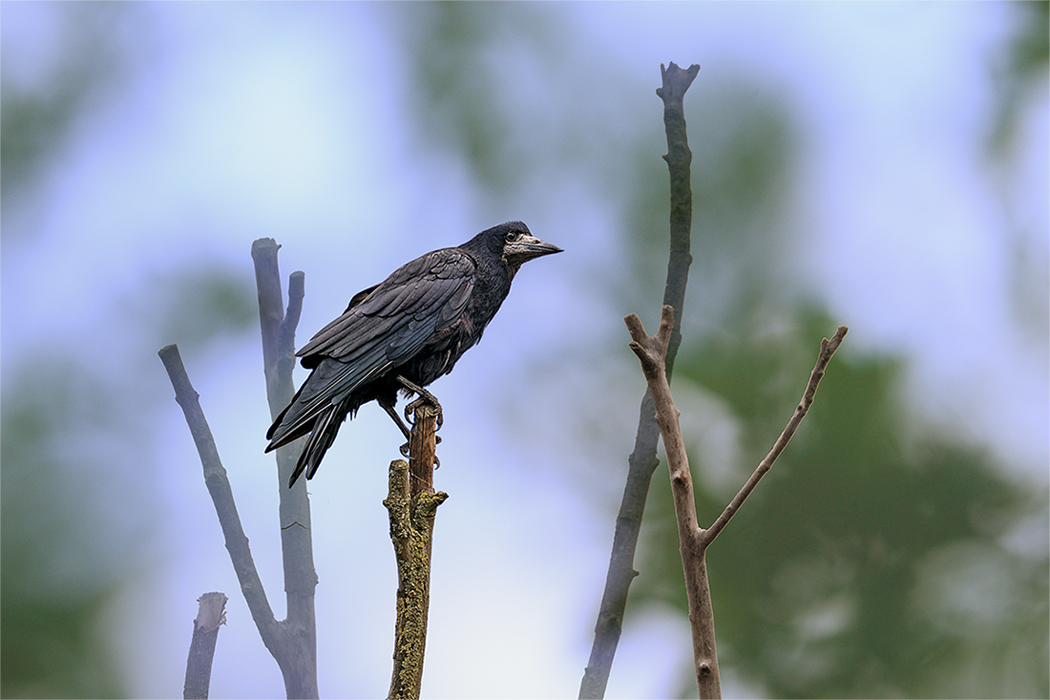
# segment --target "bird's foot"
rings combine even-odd
[[[415,424],[414,415],[416,410],[421,406],[427,404],[433,408],[435,415],[435,431],[440,428],[443,422],[443,412],[440,404],[434,395],[425,389],[400,375],[395,378],[404,388],[417,394],[418,398],[407,405],[404,411],[405,420],[411,425]],[[392,408],[388,411],[396,421],[405,435],[406,439],[410,440],[411,431],[405,426]],[[404,457],[410,457],[410,443],[406,443],[399,448]],[[435,454],[434,459],[434,468],[440,467],[440,462]],[[441,442],[441,438],[435,434],[435,446]]]
[[[410,418],[419,407],[425,405],[429,405],[434,409],[435,415],[435,430],[440,429],[443,423],[443,411],[441,406],[433,395],[428,392],[405,406],[405,415],[406,419],[414,423],[414,418]]]
[[[406,420],[413,422],[412,415],[418,407],[424,404],[429,404],[434,408],[435,414],[435,430],[440,429],[443,423],[443,411],[440,404],[434,395],[425,389],[406,379],[402,376],[398,375],[397,380],[402,386],[418,395],[417,399],[411,402],[405,407],[404,414]]]

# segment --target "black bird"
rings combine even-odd
[[[360,406],[375,399],[408,437],[408,430],[394,409],[399,389],[433,399],[423,388],[450,371],[464,352],[477,343],[509,292],[513,277],[525,261],[562,250],[532,236],[525,224],[514,220],[486,230],[460,246],[432,251],[402,266],[381,283],[353,295],[345,312],[318,332],[298,353],[302,366],[313,371],[267,432],[268,452],[310,433],[289,483],[290,488],[305,470],[307,479],[312,478],[348,413],[352,418]]]

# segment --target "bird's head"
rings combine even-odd
[[[501,246],[501,257],[512,270],[516,270],[520,265],[529,260],[546,255],[563,252],[561,248],[541,240],[533,236],[525,224],[519,221],[512,221],[494,227],[485,232],[490,238],[493,246]]]

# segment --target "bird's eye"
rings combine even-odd
[[[512,242],[516,240],[520,237],[520,232],[514,231],[510,231],[506,233],[505,238],[505,242]]]

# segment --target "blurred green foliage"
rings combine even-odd
[[[127,569],[113,563],[112,552],[99,534],[104,528],[94,488],[83,489],[85,476],[70,478],[80,470],[62,443],[73,442],[93,417],[96,423],[116,401],[110,390],[85,373],[73,356],[47,352],[15,369],[5,356],[0,456],[3,467],[0,481],[2,540],[0,576],[2,633],[0,652],[0,697],[118,697],[124,694],[118,667],[100,636],[99,620]],[[104,26],[109,26],[110,13],[75,12],[56,15],[71,43],[70,50],[55,57],[43,91],[20,86],[5,73],[0,90],[2,208],[8,210],[16,196],[32,201],[31,191],[64,145],[67,134],[88,97],[113,77],[111,54],[106,50]],[[30,232],[5,221],[3,232],[5,243]],[[92,410],[81,412],[86,399]],[[12,65],[5,55],[4,69]],[[105,463],[91,465],[103,471]]]
[[[999,91],[997,112],[990,140],[990,147],[994,153],[1001,155],[1008,149],[1016,135],[1018,113],[1033,85],[1042,85],[1045,90],[1047,64],[1050,59],[1050,2],[1034,2],[1018,3],[1015,29],[1012,38],[993,68],[997,86]]]
[[[155,349],[175,338],[186,348],[196,348],[231,333],[244,333],[254,317],[250,281],[233,279],[229,272],[205,265],[172,277],[154,280],[148,305],[137,299],[116,305],[103,325],[115,328],[120,319],[143,333],[138,339],[127,338],[119,352],[127,371],[114,375],[89,363],[89,354],[73,354],[74,348],[47,348],[4,368],[0,489],[2,526],[0,581],[3,631],[0,658],[0,697],[125,697],[121,665],[115,661],[103,622],[107,607],[124,584],[147,563],[146,549],[153,527],[145,510],[152,498],[135,478],[151,478],[149,416],[171,396],[136,385],[137,366],[155,356]]]
[[[80,466],[103,470],[106,464],[79,465],[61,445],[85,429],[84,403],[107,397],[107,389],[87,379],[69,358],[51,358],[42,377],[32,369],[20,374],[13,387],[5,384],[0,460],[2,464],[2,540],[0,576],[2,595],[3,646],[0,656],[0,694],[4,697],[118,697],[124,695],[115,662],[100,635],[98,620],[130,565],[130,561],[114,561],[114,541],[97,536],[106,527],[97,506],[99,497],[88,472],[80,472]],[[105,411],[86,414],[105,417]]]
[[[131,63],[125,52],[127,43],[112,40],[120,32],[120,23],[135,10],[125,6],[102,4],[59,6],[42,17],[55,23],[62,37],[61,48],[52,55],[45,54],[35,71],[46,74],[32,85],[23,85],[8,72],[19,61],[8,55],[3,56],[0,84],[0,118],[4,136],[0,143],[0,179],[3,183],[2,203],[5,208],[14,203],[11,198],[27,195],[26,189],[46,174],[51,164],[68,144],[67,138],[77,120],[92,109],[94,100],[119,90],[129,76]],[[4,237],[25,232],[22,228],[3,226]],[[9,6],[4,12],[17,11]]]

